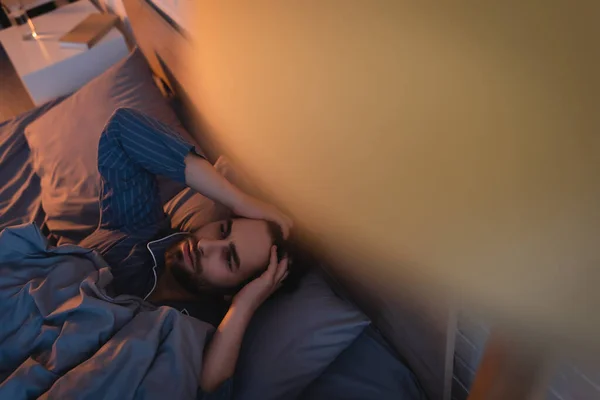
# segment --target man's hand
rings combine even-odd
[[[193,153],[189,153],[186,157],[184,161],[186,165],[185,172],[186,183],[190,187],[209,198],[230,208],[236,214],[242,217],[253,219],[261,219],[273,222],[277,224],[281,227],[284,239],[288,237],[293,224],[291,219],[275,207],[244,193],[228,181],[220,174],[216,170],[209,162]]]
[[[293,226],[293,220],[274,206],[266,203],[253,197],[248,195],[244,195],[242,200],[239,205],[237,205],[233,208],[233,212],[238,215],[246,218],[267,220],[277,224],[281,227],[284,239],[288,238],[290,231]]]
[[[217,389],[224,381],[232,376],[234,372],[243,336],[247,326],[254,312],[281,284],[287,275],[288,261],[287,257],[278,263],[277,258],[276,248],[274,245],[271,250],[271,256],[268,268],[261,276],[255,279],[242,288],[234,298],[231,307],[215,333],[205,352],[200,379],[200,385],[204,392],[211,392]]]
[[[250,282],[239,291],[235,296],[232,303],[236,307],[248,307],[253,311],[257,309],[264,301],[280,287],[288,272],[288,258],[284,257],[280,263],[277,259],[277,247],[272,245],[269,265],[267,269],[262,275]]]

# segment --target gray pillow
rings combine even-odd
[[[175,128],[192,143],[196,144],[191,137],[181,126],[175,114],[154,83],[151,72],[139,50],[134,50],[128,57],[97,77],[30,125],[24,132],[31,149],[34,170],[41,179],[41,196],[42,206],[47,216],[47,224],[50,231],[68,242],[78,242],[89,234],[97,227],[99,216],[98,200],[100,181],[97,169],[97,152],[99,137],[109,117],[118,107],[130,107],[150,115]],[[160,185],[165,200],[182,188],[171,183],[166,187],[164,181]]]
[[[332,363],[362,332],[369,323],[368,318],[354,306],[336,295],[318,271],[311,271],[302,281],[297,291],[290,294],[283,294],[267,301],[255,314],[246,333],[240,354],[234,379],[234,399],[294,399]]]

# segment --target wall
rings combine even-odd
[[[481,319],[474,318],[466,313],[459,313],[458,320],[454,360],[454,374],[452,388],[452,400],[465,400],[472,384],[485,347],[486,341],[489,335],[489,325],[484,323]]]
[[[190,12],[191,5],[193,0],[150,0],[155,6],[171,18],[176,23],[180,26],[185,28],[185,27],[189,26],[188,18],[194,15]],[[123,4],[123,0],[91,0],[99,5],[104,10],[115,14],[121,17],[121,19],[126,20],[127,18],[126,12]]]
[[[191,71],[185,84],[203,115],[206,130],[277,201],[293,213],[300,228],[346,266],[356,265],[362,274],[399,285],[419,285],[429,295],[444,291],[455,293],[520,327],[525,334],[535,332],[537,340],[568,340],[570,344],[600,350],[600,320],[591,317],[600,306],[600,293],[593,282],[599,282],[600,192],[596,173],[600,168],[600,115],[597,110],[600,81],[599,26],[594,16],[599,14],[600,2],[585,2],[574,8],[568,3],[476,2],[467,6],[389,1],[223,2],[199,1],[191,35],[197,46],[184,57]]]

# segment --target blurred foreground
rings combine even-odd
[[[409,291],[430,302],[455,300],[462,307],[475,309],[528,342],[597,360],[600,353],[600,183],[600,114],[597,110],[600,90],[599,4],[595,2],[547,2],[537,5],[518,2],[475,3],[461,8],[451,4],[419,5],[393,1],[371,2],[238,2],[234,5],[221,2],[197,1],[198,12],[190,19],[195,47],[182,56],[190,72],[185,86],[201,111],[206,131],[258,186],[293,215],[303,237],[346,274],[367,280],[380,290]]]

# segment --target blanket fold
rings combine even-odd
[[[156,307],[133,296],[110,297],[107,289],[112,277],[109,267],[96,252],[73,245],[51,247],[34,223],[4,229],[0,234],[0,398],[15,399],[43,398],[48,399],[162,399],[166,398],[183,399],[196,397],[204,345],[214,330],[211,325],[187,316],[170,307]]]

